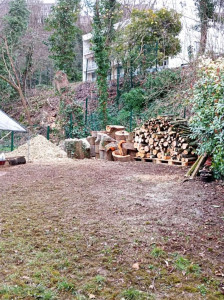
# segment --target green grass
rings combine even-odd
[[[15,285],[15,286],[4,285],[4,286],[0,288],[0,295],[2,299],[15,299],[22,299],[26,297],[33,297],[34,299],[51,300],[56,299],[56,293],[53,291],[41,285],[33,286],[19,286]]]
[[[151,300],[155,299],[154,296],[144,292],[138,290],[134,288],[130,288],[122,292],[121,296],[126,300]]]
[[[103,276],[99,275],[98,274],[95,278],[95,282],[100,285],[103,285],[104,284],[106,280]]]
[[[201,269],[199,265],[198,264],[194,264],[188,260],[188,259],[181,256],[177,256],[174,263],[175,266],[178,270],[183,271],[187,273],[192,273],[199,274],[201,271]]]
[[[205,285],[203,284],[199,285],[197,287],[199,291],[202,296],[206,296],[207,292],[207,289]]]
[[[1,195],[0,207],[1,215],[3,220],[0,247],[0,299],[30,299],[85,300],[89,299],[89,294],[94,294],[96,299],[111,300],[150,300],[165,295],[172,296],[174,300],[179,300],[180,293],[185,292],[191,293],[192,299],[199,299],[208,298],[221,292],[219,287],[221,279],[215,277],[216,266],[207,261],[203,262],[203,269],[193,261],[199,261],[200,257],[194,254],[185,257],[180,254],[172,254],[161,236],[156,240],[159,246],[150,247],[150,243],[143,245],[139,236],[139,230],[132,234],[131,238],[115,235],[117,226],[108,229],[104,223],[106,236],[98,234],[102,228],[102,224],[95,224],[90,228],[86,229],[77,217],[67,222],[64,217],[69,209],[61,200],[71,196],[63,194],[57,201],[57,187],[52,187],[52,183],[39,180],[27,187],[23,183],[13,184],[9,190]],[[132,266],[137,257],[140,265],[140,270],[133,270]],[[53,193],[51,200],[42,197],[43,189],[46,195]],[[155,287],[155,297],[149,293],[152,283]],[[217,294],[217,299],[222,299],[221,295]],[[58,216],[55,211],[55,202],[57,210]],[[128,227],[127,222],[122,228]],[[27,203],[23,202],[26,197]],[[98,268],[102,269],[102,274]],[[171,239],[168,243],[172,243]]]
[[[152,251],[151,250],[151,254],[154,258],[165,257],[166,253],[165,251],[158,247],[154,247]]]
[[[81,294],[78,292],[74,294],[75,298],[74,300],[86,300],[90,298],[88,296],[88,298],[82,294]]]
[[[68,281],[66,280],[68,279],[64,279],[63,281],[58,282],[58,283],[57,287],[59,291],[74,291],[75,289],[75,288],[74,284]]]

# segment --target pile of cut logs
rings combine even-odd
[[[191,132],[186,119],[169,116],[161,116],[147,121],[139,128],[135,128],[134,147],[137,150],[136,157],[147,158],[170,159],[186,162],[194,161],[197,157],[195,151],[196,143],[190,139]]]
[[[127,162],[135,159],[136,153],[133,144],[133,133],[126,132],[124,126],[112,125],[106,125],[106,131],[92,131],[91,133],[92,135],[86,138],[80,139],[66,139],[64,142],[64,149],[67,153],[68,157],[72,158],[81,159],[94,157],[97,158],[112,161],[116,161]]]

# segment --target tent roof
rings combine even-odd
[[[0,111],[0,130],[14,131],[17,132],[26,132],[26,129],[23,127],[18,123],[1,110]]]

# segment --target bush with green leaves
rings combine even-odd
[[[143,89],[139,88],[134,88],[130,90],[131,91],[125,93],[121,96],[119,106],[116,104],[112,105],[108,107],[108,122],[111,123],[124,126],[128,129],[132,129],[138,125],[138,121],[141,117],[141,113],[144,108],[145,104],[145,92]]]
[[[128,26],[120,26],[117,31],[116,40],[113,47],[115,52],[113,54],[117,60],[121,62],[125,72],[125,78],[128,73],[130,75],[137,71],[144,75],[146,74],[148,68],[156,66],[157,64],[162,65],[163,61],[170,57],[178,54],[181,50],[180,43],[178,36],[181,30],[181,25],[180,16],[176,11],[163,8],[155,11],[151,9],[138,10],[140,9],[133,9],[130,18]]]
[[[150,73],[147,77],[146,83],[144,85],[145,90],[146,88],[147,94],[147,101],[150,102],[158,99],[159,98],[163,98],[167,96],[167,94],[179,84],[181,83],[181,73],[179,69],[175,70],[166,69],[159,72],[154,73]]]
[[[129,91],[130,92],[124,93],[121,97],[121,103],[124,109],[128,111],[132,110],[138,112],[140,112],[142,108],[143,109],[145,102],[145,92],[143,89],[139,88],[134,88]]]
[[[191,101],[193,115],[190,121],[190,126],[193,133],[192,137],[198,139],[198,153],[212,155],[213,159],[212,167],[216,178],[224,178],[224,95],[224,59],[220,58],[215,61],[208,59],[202,61],[200,72],[200,78],[193,88],[194,95]]]
[[[60,105],[60,126],[63,128],[64,132],[66,138],[82,138],[87,137],[89,133],[88,130],[85,125],[83,108],[76,104],[75,101],[69,104],[66,104],[65,101],[61,100]]]

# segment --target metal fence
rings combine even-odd
[[[6,131],[0,131],[0,152],[4,152],[5,153],[10,152],[17,148],[21,145],[25,144],[29,139],[29,133],[10,132]]]

